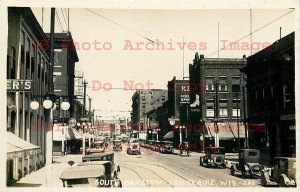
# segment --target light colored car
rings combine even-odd
[[[113,179],[107,177],[107,173],[110,170],[106,168],[104,163],[102,164],[95,164],[97,163],[93,164],[80,165],[68,168],[64,170],[63,171],[60,177],[63,183],[63,187],[122,187],[122,184],[120,180],[116,177]]]
[[[128,148],[127,149],[127,154],[132,155],[132,154],[141,155],[141,152],[139,143],[130,143]]]

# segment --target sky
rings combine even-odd
[[[183,76],[183,71],[185,71],[184,77],[188,77],[188,67],[194,58],[195,53],[203,54],[207,58],[217,58],[219,49],[241,39],[238,43],[239,47],[229,49],[229,47],[219,51],[219,58],[242,58],[243,54],[247,56],[251,55],[250,44],[250,9],[179,9],[175,10],[161,9],[88,9],[70,8],[70,15],[69,28],[77,47],[79,61],[76,65],[77,70],[84,72],[84,77],[88,82],[87,94],[92,98],[92,107],[97,115],[101,115],[103,119],[130,117],[130,113],[125,111],[131,111],[131,98],[136,90],[126,90],[122,88],[134,88],[166,89],[167,82],[175,76],[180,80]],[[282,38],[295,30],[295,12],[291,9],[252,9],[252,30],[253,54],[279,39],[281,30]],[[46,33],[50,31],[50,8],[44,8],[44,15],[41,7],[36,7],[32,10]],[[66,7],[56,9],[60,23],[56,18],[55,32],[67,31],[67,24]]]

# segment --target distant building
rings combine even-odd
[[[204,55],[199,55],[196,52],[193,62],[189,67],[190,81],[190,99],[189,112],[190,132],[193,133],[190,139],[190,142],[202,148],[210,144],[214,145],[215,138],[219,136],[219,146],[226,147],[227,150],[231,150],[238,147],[238,130],[239,128],[240,146],[244,148],[244,142],[245,134],[244,125],[240,122],[244,116],[242,87],[246,84],[241,74],[240,69],[246,65],[246,58],[241,59],[223,58],[204,58]],[[203,136],[205,142],[199,140],[200,136]]]
[[[247,58],[247,66],[242,70],[247,74],[248,116],[249,143],[251,148],[257,148],[261,150],[264,159],[269,160],[276,156],[286,156],[291,157],[296,155],[295,114],[295,33],[291,33],[271,45],[263,50]]]
[[[137,90],[132,97],[132,113],[131,120],[132,124],[131,128],[134,130],[140,131],[146,133],[147,127],[147,113],[152,110],[160,106],[161,106],[164,101],[168,100],[167,90],[157,89],[153,89],[151,90]]]

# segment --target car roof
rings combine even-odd
[[[281,159],[294,160],[296,161],[296,158],[290,157],[277,157],[273,158],[276,160],[277,159]]]
[[[103,165],[107,163],[111,163],[111,161],[91,161],[87,162],[80,162],[79,161],[78,166],[83,166],[98,165]]]
[[[90,178],[94,178],[103,176],[105,172],[105,169],[103,165],[90,165],[88,166],[78,166],[67,168],[61,173],[60,178],[62,180],[71,179]]]
[[[105,153],[94,153],[89,155],[83,156],[86,157],[101,157],[115,154],[112,152],[107,152]]]

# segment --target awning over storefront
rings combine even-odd
[[[11,159],[19,157],[21,157],[29,155],[34,155],[39,153],[40,151],[40,147],[30,143],[20,138],[11,132],[7,132],[7,159]]]
[[[218,123],[218,128],[219,132],[218,133],[219,139],[224,140],[229,140],[233,139],[238,138],[238,134],[240,138],[245,138],[245,128],[244,124],[240,123],[238,127],[237,124],[233,123]],[[214,123],[207,123],[204,125],[206,125],[208,137],[214,137],[215,135],[215,127]],[[239,131],[239,135],[238,133]]]
[[[172,139],[174,137],[174,133],[175,132],[172,131],[168,132],[164,137],[163,135],[163,139]]]

